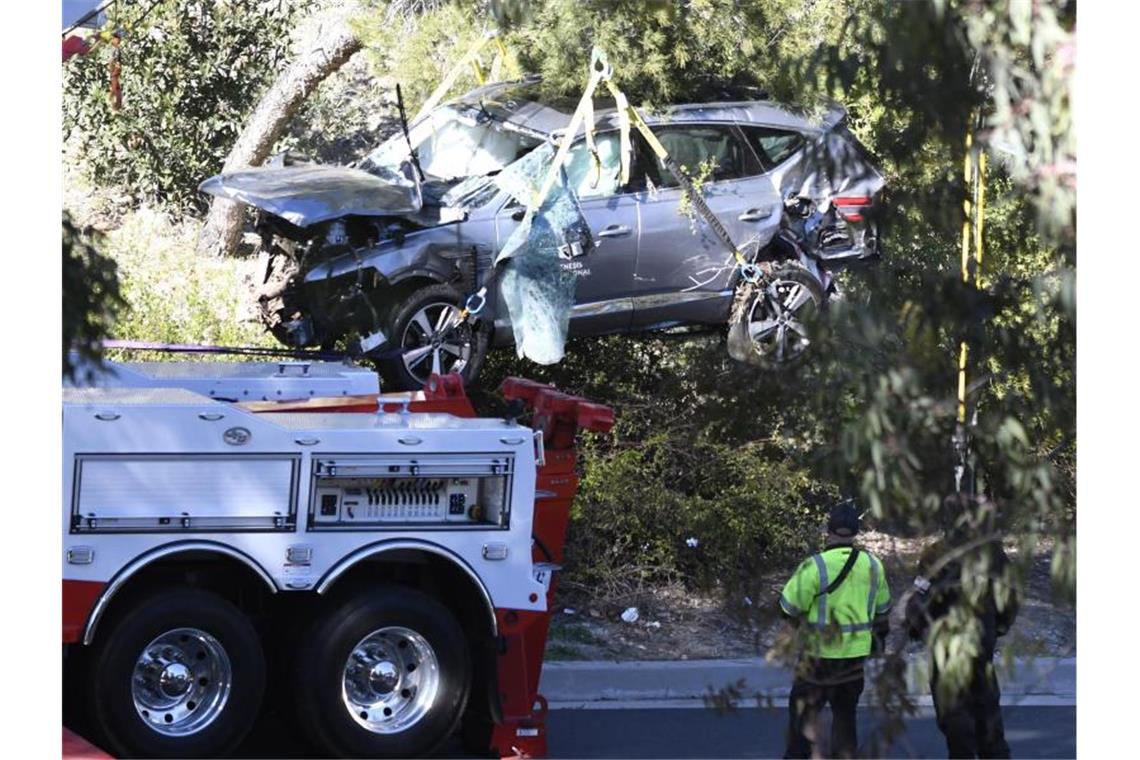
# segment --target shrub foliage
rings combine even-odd
[[[63,122],[66,137],[75,141],[76,155],[97,183],[116,187],[138,202],[159,202],[178,210],[203,212],[207,204],[196,188],[202,180],[219,171],[246,118],[287,57],[296,4],[291,0],[163,0],[151,11],[148,3],[114,3],[108,27],[125,30],[120,48],[122,105],[115,111],[111,97],[111,44],[99,44],[89,55],[70,59],[64,66]]]
[[[120,291],[117,262],[99,251],[95,246],[99,241],[98,235],[90,230],[81,230],[75,224],[66,210],[62,216],[62,370],[65,377],[74,378],[77,369],[69,353],[75,351],[81,361],[97,363],[103,359],[102,340],[107,337],[116,316],[124,310],[127,304]]]

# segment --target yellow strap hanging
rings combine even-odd
[[[611,70],[603,54],[595,48],[592,55],[591,74],[582,96],[566,129],[560,139],[560,143],[542,184],[527,206],[522,224],[525,224],[541,206],[556,180],[579,128],[584,123],[587,110],[592,115],[592,99],[595,91],[604,76],[608,76]],[[464,307],[457,312],[454,318],[454,323],[459,324],[472,314],[478,312],[485,303],[487,288],[486,284],[470,297]],[[592,141],[593,122],[592,118],[586,125],[587,139]]]
[[[502,78],[502,70],[507,64],[507,51],[502,39],[496,36],[494,40],[496,48],[496,53],[493,58],[490,68],[490,77],[491,81],[500,81]]]
[[[486,84],[486,78],[484,74],[481,59],[477,56],[470,62],[473,70],[473,74],[479,86],[482,86]]]
[[[979,151],[976,162],[973,153],[973,136],[968,132],[965,143],[966,149],[963,165],[964,182],[971,186],[971,191],[962,202],[964,215],[961,237],[961,278],[963,283],[969,285],[972,276],[975,289],[980,289],[982,285],[983,237],[985,194],[985,175],[987,160],[985,152]],[[966,340],[961,340],[958,361],[958,422],[964,425],[967,421],[967,375],[969,348]],[[971,237],[973,241],[973,257],[970,251]],[[969,266],[973,258],[973,273]]]
[[[435,108],[455,83],[463,69],[470,65],[476,67],[476,77],[480,84],[484,83],[483,74],[477,58],[480,52],[491,40],[497,40],[498,32],[492,30],[476,41],[463,57],[450,69],[433,92],[420,108],[413,120],[417,120]],[[497,46],[505,59],[505,49],[500,41]]]
[[[619,90],[608,77],[605,81],[607,88],[619,104],[624,104],[624,110],[629,120],[644,138],[654,152],[668,168],[678,174],[684,189],[689,195],[691,203],[710,227],[731,251],[735,261],[748,281],[755,282],[759,277],[759,272],[747,259],[731,239],[727,231],[708,207],[703,198],[675,163],[664,146],[658,139],[636,109],[631,105]],[[628,153],[623,150],[623,155],[628,161]]]
[[[542,185],[527,211],[539,208],[553,186],[579,128],[585,120],[586,112],[592,113],[592,98],[597,87],[612,71],[604,55],[596,47],[592,53],[591,74],[581,98],[569,124],[560,139],[560,144]],[[593,125],[592,121],[586,125],[587,139],[592,141]]]
[[[985,197],[985,177],[987,165],[987,154],[982,150],[978,155],[977,176],[977,187],[975,216],[976,216],[974,245],[975,251],[975,269],[974,273],[975,285],[980,290],[983,286],[982,274],[983,252],[983,232]]]
[[[972,204],[970,195],[966,194],[963,201],[963,220],[961,230],[961,242],[960,273],[963,284],[969,284],[970,237],[972,214]],[[967,378],[968,344],[963,339],[960,343],[958,367],[958,423],[966,424],[967,414],[966,392]],[[966,149],[963,164],[963,177],[967,188],[973,184],[972,135],[968,131],[965,142]]]
[[[595,121],[592,98],[583,102],[584,106],[583,122],[585,126],[585,146],[590,162],[590,169],[588,177],[590,188],[596,188],[601,178],[602,169],[601,162],[596,145],[593,126]]]
[[[632,149],[630,135],[631,124],[628,112],[629,107],[628,102],[624,94],[615,88],[611,88],[617,110],[619,128],[621,173],[620,178],[620,186],[625,186],[629,181]]]

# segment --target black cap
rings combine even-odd
[[[840,503],[832,508],[827,525],[829,532],[844,537],[850,537],[858,533],[860,526],[859,516],[852,499]]]

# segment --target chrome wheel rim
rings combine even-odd
[[[198,732],[213,723],[224,710],[232,689],[232,667],[226,651],[215,637],[197,628],[179,628],[165,632],[151,641],[138,657],[132,674],[131,693],[135,709],[146,724],[158,733],[169,736],[182,736]]]
[[[424,637],[409,628],[391,626],[378,629],[362,639],[353,649],[346,661],[343,673],[342,697],[345,707],[356,723],[373,734],[395,734],[406,730],[422,719],[430,710],[438,696],[440,681],[439,663],[433,649]]]
[[[804,284],[792,279],[776,279],[765,286],[755,297],[748,315],[748,330],[754,349],[762,356],[778,364],[788,363],[797,359],[807,351],[810,345],[810,338],[807,323],[819,310],[816,295]]]
[[[406,371],[423,385],[433,373],[444,374],[462,371],[470,361],[472,350],[472,339],[469,326],[465,324],[452,328],[448,327],[460,310],[456,305],[442,301],[423,305],[413,316],[405,328],[401,339],[402,359]]]

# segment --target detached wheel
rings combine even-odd
[[[244,614],[232,604],[211,592],[188,589],[170,589],[142,599],[112,627],[101,632],[93,656],[89,682],[90,703],[97,729],[117,755],[149,757],[202,757],[223,755],[233,751],[251,727],[261,705],[265,680],[264,658],[258,635]]]
[[[798,267],[786,266],[774,272],[754,291],[739,317],[730,328],[729,344],[746,347],[746,361],[771,370],[790,369],[802,363],[810,353],[810,327],[826,309],[826,298],[818,281],[807,271]]]
[[[408,294],[394,304],[390,312],[391,346],[404,352],[402,356],[387,362],[386,373],[393,384],[403,390],[418,390],[424,386],[431,374],[459,373],[467,386],[476,379],[488,349],[490,329],[467,322],[453,328],[449,327],[450,321],[461,310],[462,296],[453,287],[440,284],[419,289]]]
[[[458,725],[466,706],[471,680],[471,664],[464,632],[450,612],[437,601],[421,592],[395,587],[358,594],[324,616],[310,629],[298,655],[296,690],[299,721],[317,747],[339,757],[412,757],[431,753],[446,741]]]

